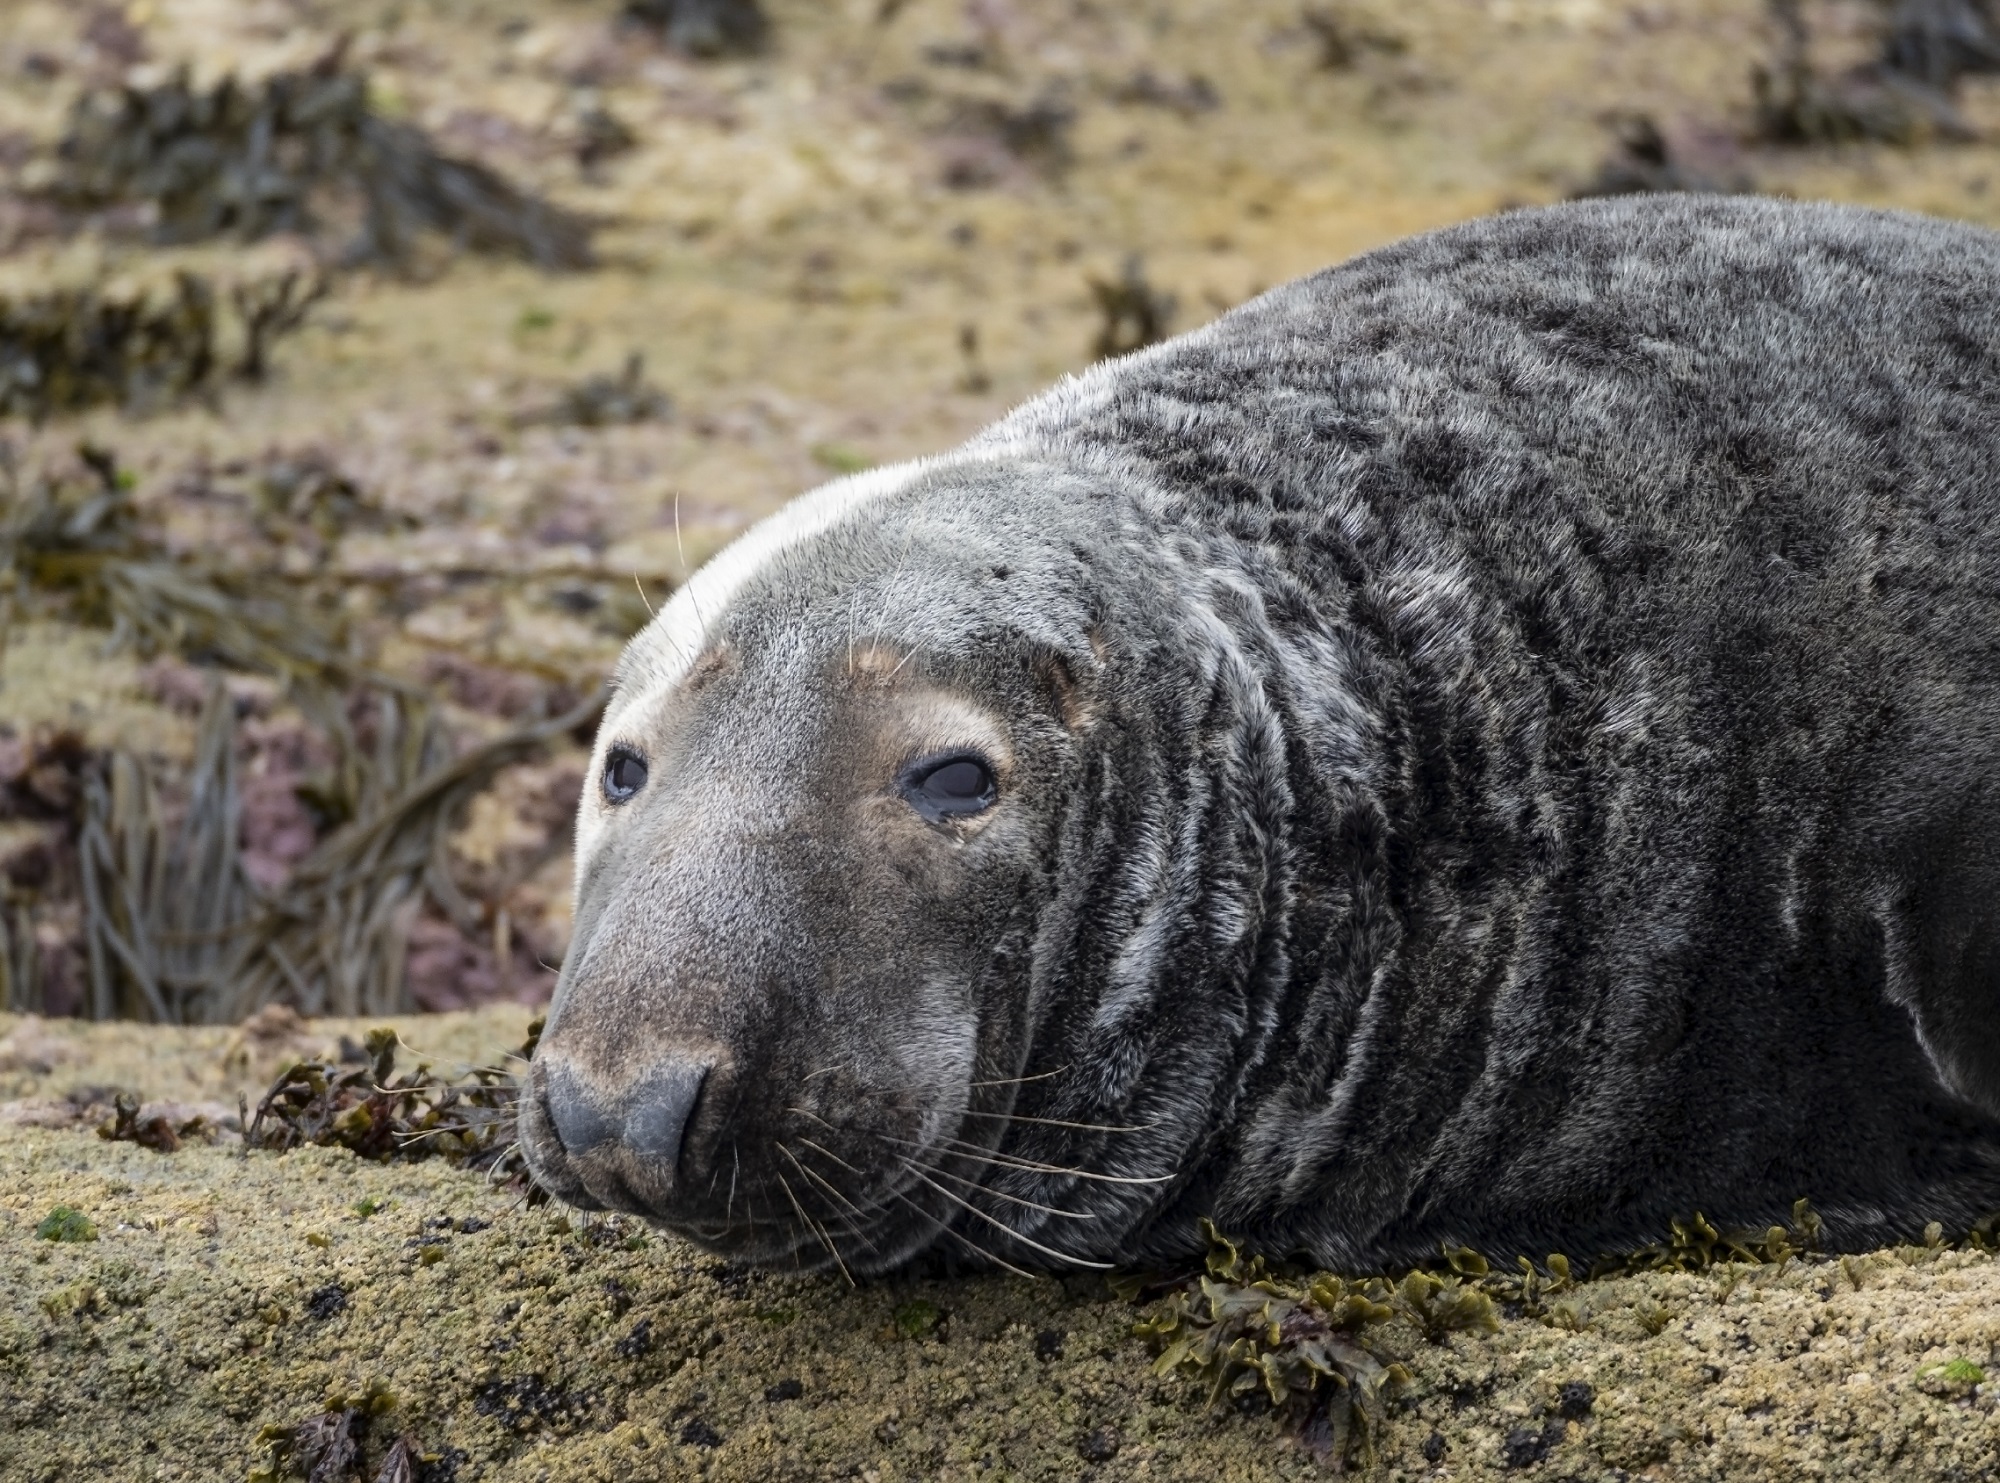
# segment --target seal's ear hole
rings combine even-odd
[[[643,788],[648,776],[648,764],[638,752],[620,744],[613,747],[608,755],[602,779],[602,787],[607,802],[616,805],[627,801]]]
[[[925,820],[935,823],[966,817],[985,811],[997,801],[997,780],[989,761],[975,753],[957,753],[920,760],[906,769],[898,783],[904,796]]]

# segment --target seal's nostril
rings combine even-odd
[[[671,1170],[679,1160],[684,1133],[710,1067],[706,1062],[671,1061],[652,1068],[634,1089],[625,1121],[625,1140],[634,1153]]]
[[[565,1062],[555,1062],[549,1066],[545,1079],[547,1108],[560,1142],[568,1153],[577,1155],[617,1138],[620,1132],[619,1121],[607,1112],[594,1097],[592,1088]]]

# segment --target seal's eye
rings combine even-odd
[[[608,802],[616,804],[630,800],[644,785],[648,776],[648,766],[644,758],[628,748],[618,747],[612,750],[607,760],[602,781],[603,790]]]
[[[997,785],[993,772],[985,760],[976,756],[959,755],[925,760],[908,769],[902,781],[903,794],[924,818],[933,823],[983,812],[996,801]]]

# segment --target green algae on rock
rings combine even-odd
[[[35,1226],[35,1234],[38,1239],[59,1242],[84,1242],[98,1240],[98,1234],[95,1226],[88,1218],[72,1207],[58,1204]]]

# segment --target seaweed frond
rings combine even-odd
[[[1807,1199],[1802,1198],[1793,1203],[1791,1223],[1758,1229],[1743,1227],[1719,1230],[1698,1211],[1689,1220],[1672,1219],[1667,1237],[1629,1252],[1600,1257],[1591,1270],[1592,1277],[1651,1271],[1702,1271],[1719,1263],[1782,1264],[1798,1256],[1820,1250],[1825,1234],[1823,1221]]]
[[[1186,1373],[1207,1385],[1210,1404],[1260,1394],[1292,1420],[1310,1451],[1339,1470],[1355,1457],[1368,1460],[1384,1422],[1388,1396],[1411,1377],[1401,1363],[1385,1363],[1362,1342],[1363,1331],[1399,1316],[1394,1293],[1380,1278],[1354,1284],[1327,1273],[1301,1284],[1273,1274],[1261,1257],[1249,1257],[1204,1219],[1202,1228],[1210,1244],[1207,1268],[1193,1289],[1175,1294],[1137,1330],[1161,1347],[1154,1374]]]
[[[181,244],[226,236],[248,241],[286,232],[324,239],[342,212],[325,210],[329,196],[361,216],[361,230],[345,244],[322,243],[323,256],[353,263],[407,265],[427,234],[468,250],[518,257],[548,269],[591,267],[593,219],[551,204],[481,164],[440,154],[422,129],[383,116],[373,104],[367,74],[349,64],[342,43],[311,64],[248,84],[232,74],[201,88],[184,68],[153,86],[129,85],[83,94],[70,112],[49,197],[70,212],[94,213],[141,202],[151,207],[158,241]],[[275,308],[281,318],[298,302],[290,296]]]
[[[457,1081],[438,1076],[426,1062],[399,1076],[395,1068],[400,1041],[394,1028],[379,1027],[366,1034],[361,1062],[300,1061],[282,1069],[246,1123],[243,1140],[248,1147],[281,1152],[305,1144],[344,1147],[364,1158],[382,1160],[442,1157],[500,1178],[519,1180],[536,1192],[519,1153],[516,1132],[518,1085],[514,1074],[502,1067],[476,1067]],[[543,1025],[539,1018],[530,1027],[521,1056],[531,1056]]]
[[[0,463],[0,494],[11,495],[0,523],[0,625],[33,594],[67,617],[110,628],[113,640],[145,654],[172,650],[275,679],[334,754],[332,775],[313,802],[333,826],[274,891],[259,890],[245,874],[240,854],[235,707],[218,677],[211,685],[182,809],[169,809],[158,763],[124,752],[89,761],[80,784],[77,850],[90,1015],[170,1023],[235,1022],[271,1003],[289,1003],[303,1014],[389,1014],[408,1009],[405,966],[409,923],[427,901],[468,931],[478,916],[447,870],[448,835],[470,800],[498,774],[589,723],[603,703],[602,691],[562,714],[523,723],[455,754],[438,706],[416,685],[370,667],[324,605],[292,584],[171,557],[141,531],[127,475],[106,450],[86,445],[78,451],[92,478],[24,480]],[[7,1003],[22,1003],[36,976],[16,945],[33,931],[17,904],[1,942]]]

